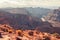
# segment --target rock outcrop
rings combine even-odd
[[[12,28],[8,25],[4,24],[2,24],[4,25],[0,24],[0,40],[60,40],[60,35],[56,33],[52,34],[44,32],[41,32],[37,30],[16,30]],[[5,29],[6,30],[7,29],[9,31],[5,31],[1,29]],[[13,32],[13,30],[14,30],[14,31]]]

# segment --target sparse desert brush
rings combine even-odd
[[[59,34],[58,33],[54,33],[51,35],[55,36],[59,36]]]

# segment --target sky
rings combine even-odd
[[[60,7],[60,0],[0,0],[0,8],[13,7],[13,8],[20,7],[18,8],[25,7],[39,7],[48,8],[52,8],[52,9]]]

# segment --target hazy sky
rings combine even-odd
[[[60,7],[60,0],[0,0],[0,8],[11,7],[38,7],[51,8],[56,8]]]

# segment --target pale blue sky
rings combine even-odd
[[[0,8],[11,7],[38,7],[51,8],[56,8],[60,7],[60,0],[0,0]]]

